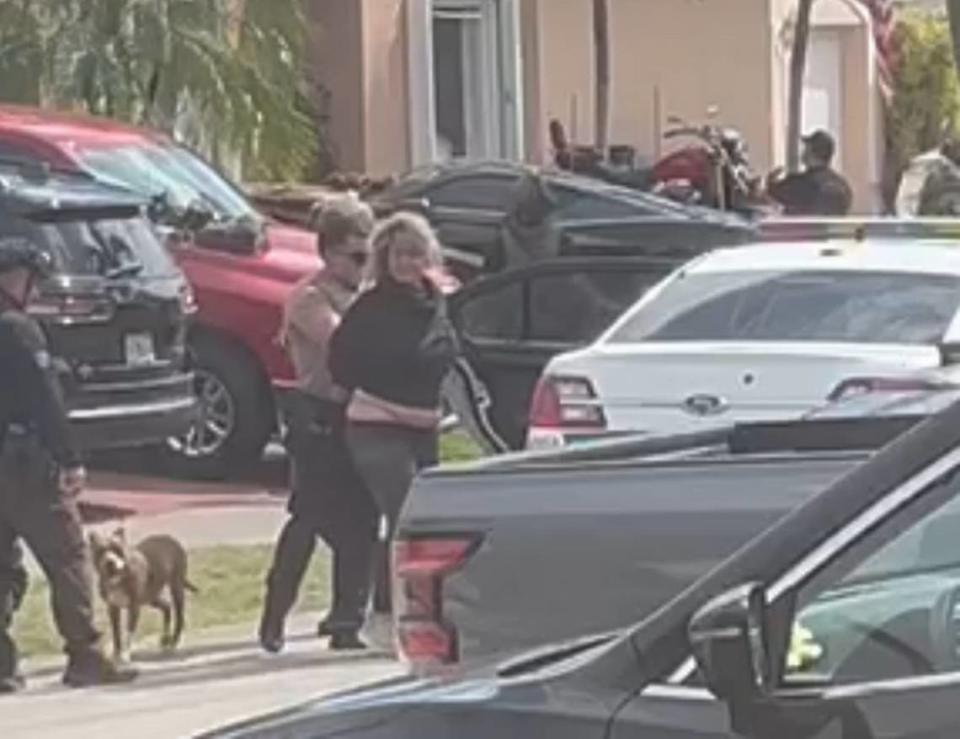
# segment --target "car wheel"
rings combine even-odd
[[[183,435],[169,439],[167,443],[168,456],[173,472],[179,475],[201,479],[223,479],[248,468],[260,459],[275,425],[271,393],[258,368],[244,351],[226,342],[206,336],[199,336],[191,340],[190,347],[199,410],[196,420]]]

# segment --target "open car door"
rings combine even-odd
[[[520,449],[526,444],[528,406],[537,381],[552,356],[587,345],[649,289],[678,265],[675,261],[626,257],[604,258],[562,257],[475,281],[458,293],[451,300],[451,317],[463,340],[468,385],[476,385],[479,395],[472,404],[462,394],[457,407],[447,398],[459,418],[475,417],[479,425],[490,429],[507,448]],[[483,446],[490,447],[491,439],[481,439]]]

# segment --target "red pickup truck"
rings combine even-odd
[[[314,238],[309,232],[278,223],[258,212],[245,195],[210,164],[158,132],[95,118],[70,115],[29,108],[0,106],[0,159],[47,166],[59,172],[90,176],[155,196],[174,209],[202,209],[211,220],[188,242],[173,242],[174,254],[194,289],[199,310],[188,340],[202,410],[196,423],[185,437],[168,441],[173,460],[183,473],[201,477],[219,477],[260,456],[276,424],[276,392],[291,385],[292,369],[276,341],[283,301],[293,283],[319,265]]]

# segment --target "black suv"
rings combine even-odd
[[[195,309],[191,289],[146,217],[143,198],[80,177],[61,177],[41,169],[34,171],[0,162],[0,236],[24,236],[50,252],[56,268],[54,276],[41,286],[40,295],[31,311],[43,324],[60,369],[70,415],[80,445],[87,450],[145,445],[158,442],[185,431],[196,412],[192,378],[186,367],[185,336],[187,320]]]

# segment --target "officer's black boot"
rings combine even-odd
[[[63,683],[70,687],[79,688],[106,685],[128,683],[134,680],[138,675],[138,671],[135,667],[118,665],[106,657],[98,647],[92,646],[68,652],[68,663],[62,678]]]

